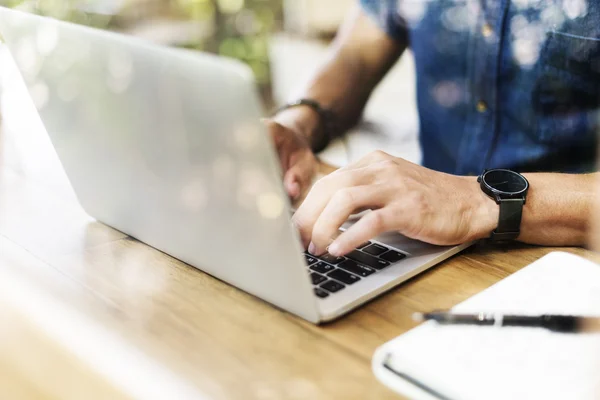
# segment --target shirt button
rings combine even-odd
[[[482,27],[481,31],[482,35],[486,38],[489,38],[493,33],[493,28],[487,23],[485,23]]]
[[[477,111],[481,113],[483,113],[487,111],[488,110],[488,106],[486,102],[482,100],[481,100],[477,102],[476,107]]]

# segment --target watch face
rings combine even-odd
[[[514,172],[507,170],[492,170],[485,173],[483,177],[486,184],[496,191],[508,194],[516,194],[521,193],[528,189],[528,183],[522,176]]]

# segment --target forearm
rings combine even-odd
[[[597,173],[577,175],[553,173],[532,173],[523,175],[529,180],[530,186],[523,212],[521,226],[521,233],[517,240],[525,243],[550,246],[582,246],[587,244],[594,205],[597,198],[597,182],[600,177]],[[489,237],[490,232],[496,228],[498,221],[498,207],[494,201],[484,196],[484,204],[480,214],[481,218],[476,218],[480,234],[480,238]],[[482,219],[486,220],[484,228],[481,224]]]
[[[294,95],[295,98],[310,98],[316,100],[324,107],[334,111],[336,118],[336,132],[324,132],[318,129],[319,117],[310,107],[299,107],[287,110],[274,117],[277,122],[301,132],[312,142],[319,141],[315,135],[326,134],[331,137],[341,134],[354,125],[358,120],[370,95],[374,88],[403,52],[405,46],[390,38],[361,11],[356,11],[347,21],[332,46],[330,58],[317,72],[307,85]]]
[[[543,173],[537,174],[524,174],[530,183],[530,188],[523,214],[521,234],[517,240],[527,243],[545,245],[574,245],[581,246],[587,243],[592,213],[597,196],[597,188],[598,174],[575,175]]]

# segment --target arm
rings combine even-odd
[[[343,133],[357,122],[372,91],[386,73],[399,58],[406,46],[394,40],[382,30],[361,10],[355,10],[348,18],[332,46],[330,58],[318,71],[306,87],[299,91],[294,100],[301,98],[310,98],[319,102],[322,106],[336,112],[336,132],[324,132],[320,127],[320,117],[314,110],[306,106],[289,109],[280,113],[266,123],[277,149],[284,174],[284,185],[290,197],[297,199],[309,186],[316,170],[316,160],[311,150],[314,144],[322,141],[324,133],[330,138]]]
[[[356,9],[349,16],[339,33],[331,48],[331,54],[328,60],[316,74],[305,88],[295,95],[295,98],[310,98],[316,100],[324,107],[335,111],[339,131],[329,133],[329,137],[339,135],[356,124],[372,91],[401,55],[406,46],[392,39],[367,16],[363,10]],[[275,117],[275,121],[300,131],[312,142],[318,132],[319,117],[310,107],[299,107],[294,109],[286,110]]]
[[[318,255],[328,250],[333,255],[344,255],[362,243],[384,232],[397,231],[411,238],[438,245],[453,245],[489,237],[490,233],[497,227],[500,207],[481,190],[475,178],[451,175],[428,169],[381,152],[375,152],[354,164],[339,170],[318,182],[293,218],[310,253]],[[587,238],[594,202],[596,198],[598,174],[583,175],[551,174],[542,173],[525,175],[530,182],[530,189],[524,209],[519,240],[528,243],[544,245],[585,245]],[[338,237],[338,229],[355,211],[373,209]]]
[[[599,177],[599,173],[580,175],[576,175],[552,173],[523,174],[530,182],[530,188],[523,214],[521,233],[518,240],[526,243],[555,246],[565,246],[569,245],[584,246],[587,242],[594,205],[597,199],[597,184]]]

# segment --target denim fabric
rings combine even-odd
[[[474,175],[486,168],[508,168],[520,171],[548,171],[579,172],[595,170],[600,97],[600,0],[360,0],[363,7],[391,37],[408,44],[414,53],[417,72],[417,98],[420,117],[420,136],[424,166],[453,174]]]

